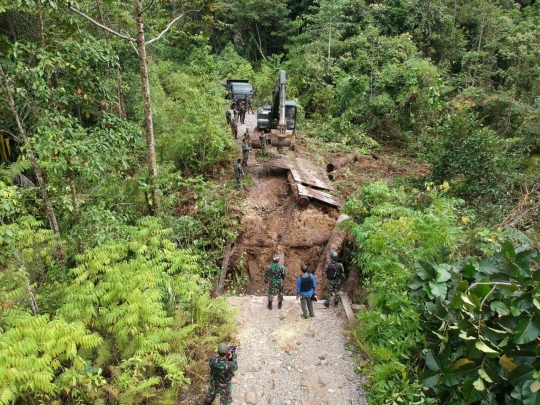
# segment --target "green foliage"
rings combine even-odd
[[[3,236],[2,257],[6,266],[1,278],[2,311],[0,315],[0,390],[3,403],[10,404],[11,399],[29,403],[47,398],[50,403],[64,398],[62,403],[96,403],[108,397],[111,403],[130,404],[144,400],[148,403],[161,403],[164,387],[176,393],[191,380],[185,373],[201,361],[218,341],[232,339],[233,319],[224,302],[211,300],[208,295],[209,283],[203,279],[199,258],[194,250],[179,250],[171,239],[172,230],[163,228],[155,217],[140,220],[139,226],[128,229],[129,235],[125,240],[111,241],[77,256],[77,266],[70,271],[73,280],[61,285],[61,305],[56,314],[29,316],[28,309],[37,314],[41,296],[35,295],[31,277],[39,270],[38,256],[34,250],[39,247],[43,262],[50,261],[54,242],[52,232],[38,229],[39,223],[29,218],[19,224],[4,225],[0,228]],[[193,374],[198,382],[201,375]]]
[[[185,68],[180,71],[180,67],[169,62],[158,65],[154,69],[156,74],[153,80],[153,92],[156,103],[155,121],[157,136],[157,151],[162,160],[175,163],[176,167],[184,172],[197,174],[212,169],[224,161],[228,152],[234,149],[234,141],[230,134],[230,129],[226,127],[224,108],[223,90],[216,77],[212,75],[200,75]]]
[[[354,219],[345,222],[345,226],[352,234],[357,248],[355,262],[369,278],[364,280],[363,288],[367,294],[367,309],[357,314],[358,328],[354,333],[358,344],[370,359],[360,365],[372,384],[369,399],[377,404],[418,401],[422,403],[434,403],[419,386],[418,376],[415,370],[418,364],[417,349],[425,344],[419,321],[420,315],[413,298],[408,294],[407,284],[412,276],[410,269],[417,258],[435,257],[441,243],[457,248],[464,238],[463,230],[458,222],[458,208],[461,202],[444,196],[444,187],[431,190],[429,194],[420,194],[415,202],[403,188],[391,188],[385,183],[377,182],[363,187],[343,205],[343,211]]]
[[[482,126],[475,116],[463,109],[458,109],[455,113],[446,117],[436,134],[430,142],[431,146],[428,150],[428,158],[433,167],[428,179],[435,182],[449,181],[452,186],[452,192],[470,201],[481,200],[486,201],[493,200],[498,201],[504,198],[515,182],[518,175],[516,169],[520,161],[520,156],[512,150],[512,140],[503,140],[494,132]]]
[[[485,259],[469,258],[454,266],[448,262],[448,254],[440,255],[438,261],[418,261],[415,266],[417,275],[409,284],[415,294],[423,303],[422,328],[426,333],[425,370],[421,377],[423,385],[432,389],[442,402],[458,401],[468,404],[534,404],[537,400],[537,393],[540,383],[537,370],[539,365],[537,339],[540,334],[540,319],[537,312],[540,308],[537,260],[538,253],[524,248],[515,249],[511,243],[504,242],[499,253]]]

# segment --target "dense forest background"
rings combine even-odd
[[[221,81],[229,77],[248,78],[254,84],[258,106],[268,102],[280,68],[288,73],[288,97],[300,103],[300,134],[333,150],[367,153],[398,149],[430,164],[429,175],[392,184],[379,182],[365,185],[350,197],[342,210],[353,218],[347,225],[355,240],[352,265],[361,269],[366,308],[351,335],[362,353],[358,369],[370,379],[370,403],[537,404],[540,400],[540,364],[538,357],[540,290],[535,251],[539,246],[540,149],[540,5],[533,0],[392,0],[376,2],[360,0],[234,0],[203,3],[194,1],[0,0],[0,298],[0,404],[67,403],[94,404],[175,403],[181,390],[204,381],[203,361],[217,342],[233,337],[232,315],[223,301],[210,299],[208,292],[217,274],[225,244],[237,235],[243,197],[235,192],[230,171],[237,150],[224,116],[227,105]]]

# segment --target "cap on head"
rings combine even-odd
[[[220,343],[218,346],[218,353],[219,355],[223,355],[227,354],[228,350],[228,345],[225,343]]]
[[[303,273],[306,273],[308,269],[308,266],[304,264],[304,265],[301,266],[301,269]]]
[[[339,257],[337,253],[338,252],[333,251],[332,253],[331,251],[330,258],[331,260],[335,260],[334,261],[339,259]]]
[[[279,262],[280,259],[278,255],[276,254],[273,255],[273,260],[275,263]]]

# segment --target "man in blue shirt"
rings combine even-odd
[[[302,318],[307,319],[308,317],[308,309],[309,311],[309,317],[314,317],[313,304],[311,298],[315,291],[316,286],[316,282],[313,274],[307,272],[307,265],[301,265],[302,275],[297,279],[296,298],[301,300]]]

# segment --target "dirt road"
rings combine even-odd
[[[235,256],[230,265],[234,267],[242,260],[247,272],[241,276],[247,281],[245,288],[249,295],[241,297],[231,297],[227,300],[239,310],[237,317],[239,370],[233,380],[233,404],[268,405],[360,405],[365,403],[363,392],[360,386],[361,375],[355,374],[355,365],[351,352],[347,350],[348,338],[343,334],[347,323],[341,306],[325,309],[321,300],[315,306],[315,317],[308,320],[302,319],[299,301],[292,296],[285,297],[283,308],[278,311],[275,298],[273,311],[266,308],[266,287],[263,282],[264,270],[271,260],[273,253],[279,253],[289,273],[285,280],[286,294],[295,294],[296,279],[300,274],[300,265],[307,264],[313,272],[323,250],[322,244],[318,246],[299,247],[295,242],[315,235],[321,240],[331,233],[339,214],[336,209],[315,204],[304,210],[298,209],[293,196],[289,194],[285,173],[269,171],[264,163],[257,163],[255,152],[251,152],[246,171],[252,175],[254,184],[246,190],[247,206],[243,220],[243,232],[235,243]],[[256,123],[255,114],[248,114],[245,125],[239,125],[239,146],[246,126],[253,130]],[[292,151],[285,151],[286,155],[292,156]]]

